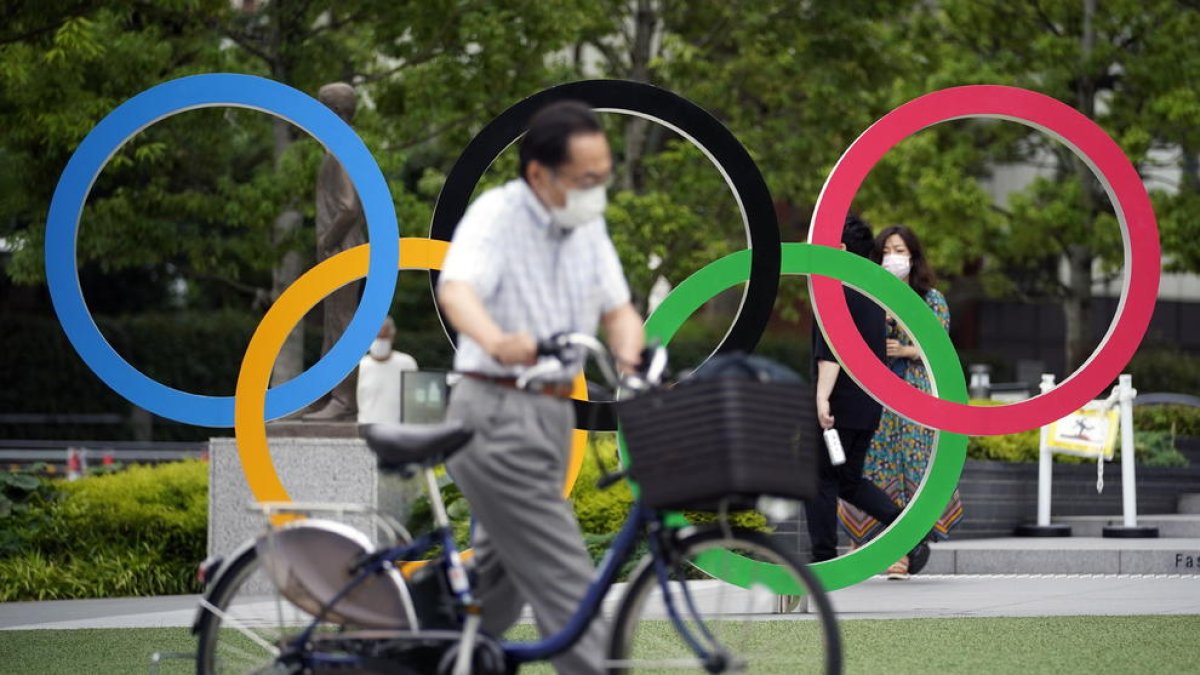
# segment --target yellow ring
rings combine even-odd
[[[252,495],[258,502],[290,502],[291,498],[279,478],[270,455],[266,432],[265,401],[271,371],[285,340],[297,323],[319,302],[335,290],[367,275],[370,245],[364,244],[342,252],[313,267],[288,287],[272,305],[253,334],[242,362],[235,393],[235,434],[240,461]],[[400,245],[400,270],[440,270],[449,242],[424,238],[402,238]],[[587,438],[587,431],[574,430],[570,461],[563,491],[564,496],[569,495],[581,469]],[[581,373],[575,380],[573,397],[587,401],[587,387]],[[286,516],[275,516],[272,521],[277,525],[292,519]]]

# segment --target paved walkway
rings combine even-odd
[[[1200,614],[1200,575],[1180,576],[930,575],[914,577],[906,581],[889,581],[881,577],[832,593],[833,602],[841,620],[901,618],[1104,615],[1171,615]],[[64,601],[0,604],[0,630],[153,627],[189,627],[195,612],[197,596],[173,596],[169,597]],[[764,604],[764,618],[783,618],[770,613]],[[717,584],[708,589],[711,593],[721,592]]]

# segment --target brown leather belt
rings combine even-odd
[[[523,390],[530,393],[546,395],[564,398],[570,398],[574,390],[574,384],[569,382],[535,382],[526,386]],[[462,375],[468,378],[518,390],[516,377],[508,376],[499,376],[475,372],[463,372]]]

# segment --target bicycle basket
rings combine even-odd
[[[812,390],[798,375],[793,381],[764,381],[742,377],[719,376],[685,381],[671,389],[660,390],[616,404],[617,413],[630,455],[630,475],[639,485],[642,502],[651,508],[713,511],[726,499],[730,508],[752,508],[761,494],[806,500],[816,493],[816,424]],[[745,369],[745,361],[757,357],[743,357],[737,369]]]

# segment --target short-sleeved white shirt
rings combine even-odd
[[[523,179],[516,179],[483,193],[471,204],[457,228],[442,268],[439,284],[454,280],[470,283],[493,320],[507,333],[525,332],[540,340],[560,332],[581,332],[594,336],[602,315],[630,301],[630,292],[618,257],[602,217],[569,231],[551,223],[550,214]],[[501,375],[517,375],[522,368],[501,366],[468,336],[460,334],[454,364],[456,370]]]
[[[414,358],[407,354],[393,350],[387,361],[380,361],[368,355],[359,361],[356,400],[358,409],[357,420],[360,423],[400,422],[402,413],[402,373],[406,371],[415,371],[419,368]]]

